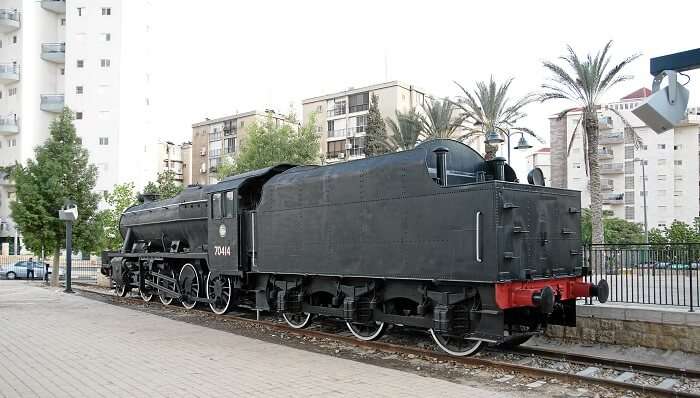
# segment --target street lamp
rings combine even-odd
[[[647,209],[647,193],[646,187],[645,164],[645,160],[638,158],[634,158],[633,162],[637,162],[641,163],[642,171],[643,197],[644,216],[644,220],[645,244],[649,244],[648,228]]]
[[[505,142],[501,135],[494,131],[492,131],[486,134],[485,143],[489,145],[495,145]],[[518,143],[515,147],[516,150],[523,150],[532,148],[532,145],[530,145],[524,136],[524,133],[520,132],[521,136]],[[507,160],[509,165],[511,162],[511,158],[510,154],[511,150],[511,132],[509,131],[504,132],[507,138]]]
[[[72,250],[72,223],[78,219],[78,210],[77,205],[69,201],[67,201],[62,210],[59,210],[59,219],[66,222],[66,282],[65,293],[73,293],[71,286]]]

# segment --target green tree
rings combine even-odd
[[[700,236],[696,228],[686,223],[681,221],[676,220],[668,227],[666,227],[664,232],[667,240],[670,243],[700,243]]]
[[[392,134],[386,140],[385,146],[391,151],[401,151],[413,149],[416,145],[420,137],[421,127],[421,122],[419,114],[413,108],[405,113],[396,110],[396,121],[390,118],[385,118]]]
[[[108,206],[102,213],[102,218],[104,226],[104,241],[102,245],[105,249],[114,251],[122,247],[122,238],[119,229],[119,224],[122,213],[129,207],[137,203],[135,188],[133,183],[116,184],[111,192],[105,194],[105,201]]]
[[[379,110],[379,99],[376,94],[372,94],[370,107],[368,112],[364,152],[365,156],[369,157],[387,153],[388,149],[386,145],[387,138],[386,125]]]
[[[143,191],[146,194],[152,194],[157,195],[158,199],[167,199],[175,196],[181,192],[183,188],[182,184],[175,180],[176,175],[174,171],[170,170],[166,170],[157,174],[157,178],[155,182],[151,181],[146,184]]]
[[[569,100],[574,106],[559,113],[560,119],[573,110],[581,110],[582,114],[580,121],[583,127],[584,158],[590,180],[590,188],[592,219],[592,242],[597,243],[602,243],[603,239],[601,182],[600,181],[600,165],[598,159],[599,128],[598,123],[598,113],[603,96],[614,86],[632,77],[621,74],[625,67],[640,56],[634,55],[625,58],[617,64],[611,64],[611,59],[608,53],[612,43],[610,40],[595,56],[589,55],[583,59],[578,56],[571,46],[567,46],[568,54],[560,58],[564,66],[552,62],[546,61],[542,64],[551,76],[548,82],[541,86],[544,91],[539,97],[540,101],[546,101],[556,99]],[[576,128],[571,138],[570,149],[576,134]],[[634,135],[633,130],[627,129],[630,134]]]
[[[220,181],[227,177],[236,173],[236,162],[232,157],[228,156],[224,156],[218,164],[216,168],[216,172],[218,180]]]
[[[514,99],[507,95],[513,79],[509,79],[501,84],[495,81],[491,76],[489,83],[481,81],[476,82],[475,89],[471,92],[458,83],[455,82],[465,95],[459,97],[455,105],[462,110],[463,119],[473,122],[469,125],[465,125],[464,129],[468,132],[460,139],[465,140],[478,136],[484,136],[491,132],[495,132],[505,140],[509,139],[512,134],[520,133],[530,135],[540,142],[545,143],[542,138],[526,127],[520,127],[516,124],[526,115],[523,111],[524,107],[537,99],[532,95],[527,95]],[[486,144],[485,159],[493,159],[498,148],[497,146]],[[510,148],[508,148],[508,162],[510,162]]]
[[[79,217],[73,226],[73,248],[86,252],[92,251],[98,247],[102,235],[101,226],[96,213],[99,195],[93,192],[97,177],[97,168],[89,162],[88,150],[84,149],[78,139],[73,123],[73,113],[66,107],[63,111],[51,124],[49,137],[42,145],[35,148],[35,160],[28,159],[25,165],[16,163],[11,172],[11,178],[15,182],[16,198],[10,205],[12,216],[22,232],[25,246],[36,253],[44,252],[53,254],[52,285],[58,286],[60,250],[65,247],[65,224],[58,219],[58,212],[69,199],[78,206]]]
[[[657,228],[652,228],[649,232],[649,243],[654,244],[665,244],[669,243],[665,231],[661,229]]]
[[[248,128],[246,140],[241,149],[240,153],[235,162],[235,173],[240,173],[272,166],[283,163],[296,164],[316,164],[320,162],[320,151],[319,138],[316,132],[316,118],[313,114],[307,124],[298,128],[287,123],[278,125],[269,118],[262,124],[254,123]]]
[[[613,244],[636,243],[644,243],[645,239],[642,224],[630,222],[625,220],[614,217],[612,211],[604,211],[604,229],[605,243]],[[583,209],[581,217],[581,237],[584,244],[590,244],[592,241],[592,213],[590,209]]]
[[[457,112],[457,107],[453,102],[447,99],[432,99],[426,98],[423,106],[423,114],[421,114],[421,137],[426,140],[444,138],[460,138],[456,136],[457,131],[465,121],[465,117]]]

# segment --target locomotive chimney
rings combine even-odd
[[[494,169],[494,180],[498,180],[503,181],[505,180],[505,167],[506,159],[502,157],[497,157],[492,160]]]
[[[439,185],[443,186],[447,186],[447,164],[446,166],[447,153],[450,151],[445,147],[439,147],[433,150],[436,156],[436,175]]]

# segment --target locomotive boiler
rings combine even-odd
[[[488,162],[468,146],[453,140],[430,140],[412,150],[325,166],[280,165],[230,177],[214,185],[188,187],[173,199],[146,202],[125,210],[119,226],[124,240],[122,251],[111,253],[103,271],[112,276],[117,294],[124,295],[135,287],[147,302],[158,296],[164,305],[178,299],[187,309],[204,302],[218,315],[235,306],[280,313],[292,328],[305,328],[316,316],[341,319],[356,337],[365,341],[379,338],[391,324],[426,329],[440,348],[453,355],[471,355],[489,343],[519,344],[551,324],[574,325],[576,298],[596,296],[601,302],[607,299],[607,284],[585,284],[580,235],[580,192],[519,183],[513,170],[500,157]]]

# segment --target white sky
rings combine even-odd
[[[154,0],[154,10],[168,10],[157,14],[153,23],[153,102],[155,135],[176,141],[191,140],[191,123],[240,111],[270,108],[286,113],[292,103],[301,117],[301,99],[390,80],[399,80],[416,85],[437,96],[458,95],[453,79],[468,87],[493,75],[498,79],[515,78],[511,94],[516,95],[538,90],[546,75],[541,63],[565,54],[565,44],[571,44],[579,53],[596,52],[608,40],[613,39],[613,61],[634,53],[644,54],[628,70],[635,78],[612,91],[606,101],[612,101],[642,86],[651,87],[648,58],[700,47],[700,0],[654,2],[648,1],[437,1],[242,1],[202,0],[194,2]],[[532,104],[526,111],[529,116],[521,123],[548,139],[548,116],[565,107],[565,103]],[[691,104],[699,104],[700,71],[690,72]],[[522,180],[524,169],[522,159],[514,151],[514,162]]]

